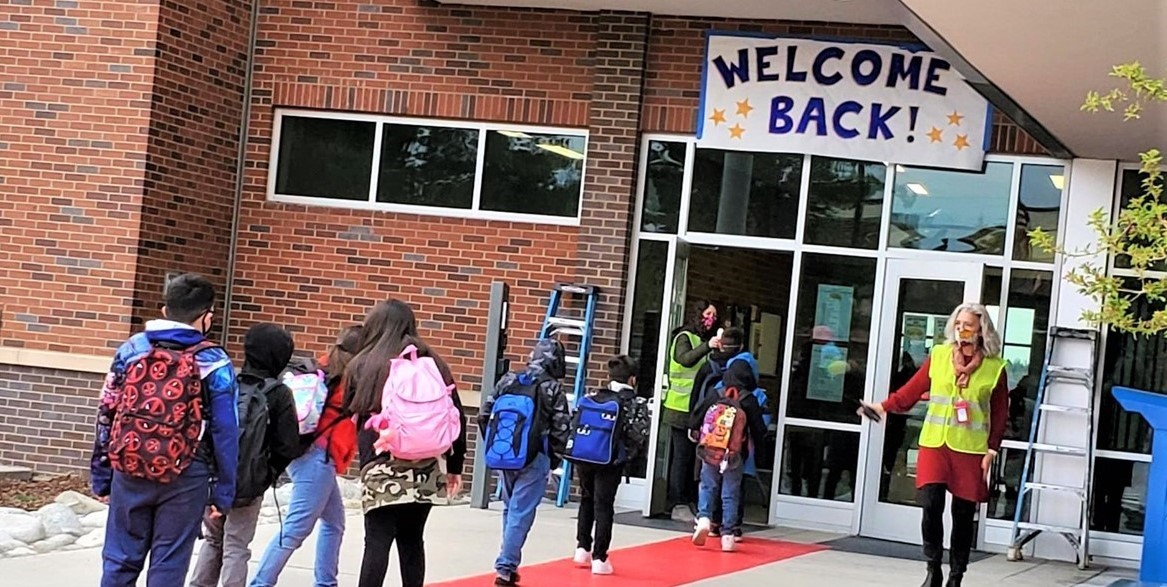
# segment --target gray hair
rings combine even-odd
[[[957,339],[955,332],[955,321],[959,314],[966,312],[972,313],[978,317],[980,325],[981,346],[986,357],[998,357],[1002,351],[1002,343],[1001,338],[986,307],[979,303],[967,302],[956,307],[948,319],[944,331],[946,341],[954,343]]]

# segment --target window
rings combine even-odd
[[[811,159],[811,172],[805,231],[805,242],[813,244],[870,249],[878,248],[882,217],[884,187],[886,179],[886,167],[882,164],[817,157]]]
[[[300,203],[345,205],[380,209],[483,218],[533,220],[557,223],[574,223],[579,216],[587,136],[582,132],[559,132],[481,123],[414,120],[383,116],[349,115],[283,111],[277,113],[278,138],[273,151],[271,198]]]
[[[275,192],[280,194],[360,201],[368,200],[369,195],[376,125],[371,122],[288,116],[281,118],[279,154]]]
[[[1013,255],[1015,260],[1024,261],[1053,262],[1055,254],[1032,247],[1028,235],[1029,230],[1041,228],[1058,240],[1058,231],[1061,202],[1065,179],[1063,166],[1035,165],[1022,165],[1019,191]]]
[[[897,169],[892,198],[893,202],[888,246],[911,249],[975,253],[997,255],[1003,254],[1009,213],[1013,163],[989,162],[981,173],[911,168]]]
[[[858,457],[860,446],[860,435],[855,432],[816,429],[807,427],[788,425],[785,429],[785,437],[780,485],[780,494],[847,502],[855,502],[854,494]]]
[[[697,232],[794,239],[799,206],[803,155],[734,152],[697,148],[693,176],[688,231]]]
[[[653,140],[648,143],[641,222],[641,232],[676,234],[678,230],[680,206],[683,188],[686,152],[686,144],[682,142],[668,142]]]

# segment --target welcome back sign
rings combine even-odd
[[[707,39],[697,137],[699,147],[747,151],[803,153],[842,158],[957,169],[981,170],[991,122],[990,105],[944,59],[931,52],[893,46],[710,32]]]

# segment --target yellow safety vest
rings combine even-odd
[[[669,348],[669,361],[668,365],[669,387],[664,398],[664,408],[688,414],[690,397],[694,386],[697,373],[707,360],[704,356],[693,367],[686,367],[676,360],[676,344],[681,336],[687,336],[693,348],[697,348],[702,342],[699,336],[691,332],[686,331],[678,334],[673,340]]]
[[[968,387],[958,393],[956,386],[956,371],[952,360],[953,346],[949,344],[940,344],[932,348],[929,375],[931,382],[929,403],[919,441],[920,446],[934,448],[946,446],[957,452],[973,454],[986,454],[988,447],[992,393],[1006,364],[1000,357],[985,357],[979,367],[971,375]],[[956,421],[955,404],[961,398],[968,404],[968,422],[962,425]]]

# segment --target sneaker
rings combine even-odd
[[[500,575],[496,577],[494,584],[497,587],[516,587],[520,580],[520,575],[516,572],[511,574],[509,579]]]
[[[592,555],[589,551],[583,548],[577,548],[572,562],[578,567],[586,567],[593,563]]]
[[[720,526],[716,525],[711,525],[711,528],[709,534],[710,537],[721,537],[721,531]]]
[[[593,575],[611,575],[614,571],[612,564],[607,560],[602,561],[598,560],[593,560],[591,564]]]
[[[733,534],[735,541],[739,543],[743,541],[743,533],[741,529],[740,528],[735,530],[734,530]]]
[[[697,522],[696,528],[692,538],[692,543],[697,546],[703,546],[705,543],[711,529],[711,521],[707,518],[700,518]]]
[[[721,537],[721,548],[722,552],[735,552],[737,542],[732,535],[727,535]]]
[[[692,523],[696,520],[690,508],[686,505],[682,504],[674,507],[671,513],[671,519],[685,523]]]

